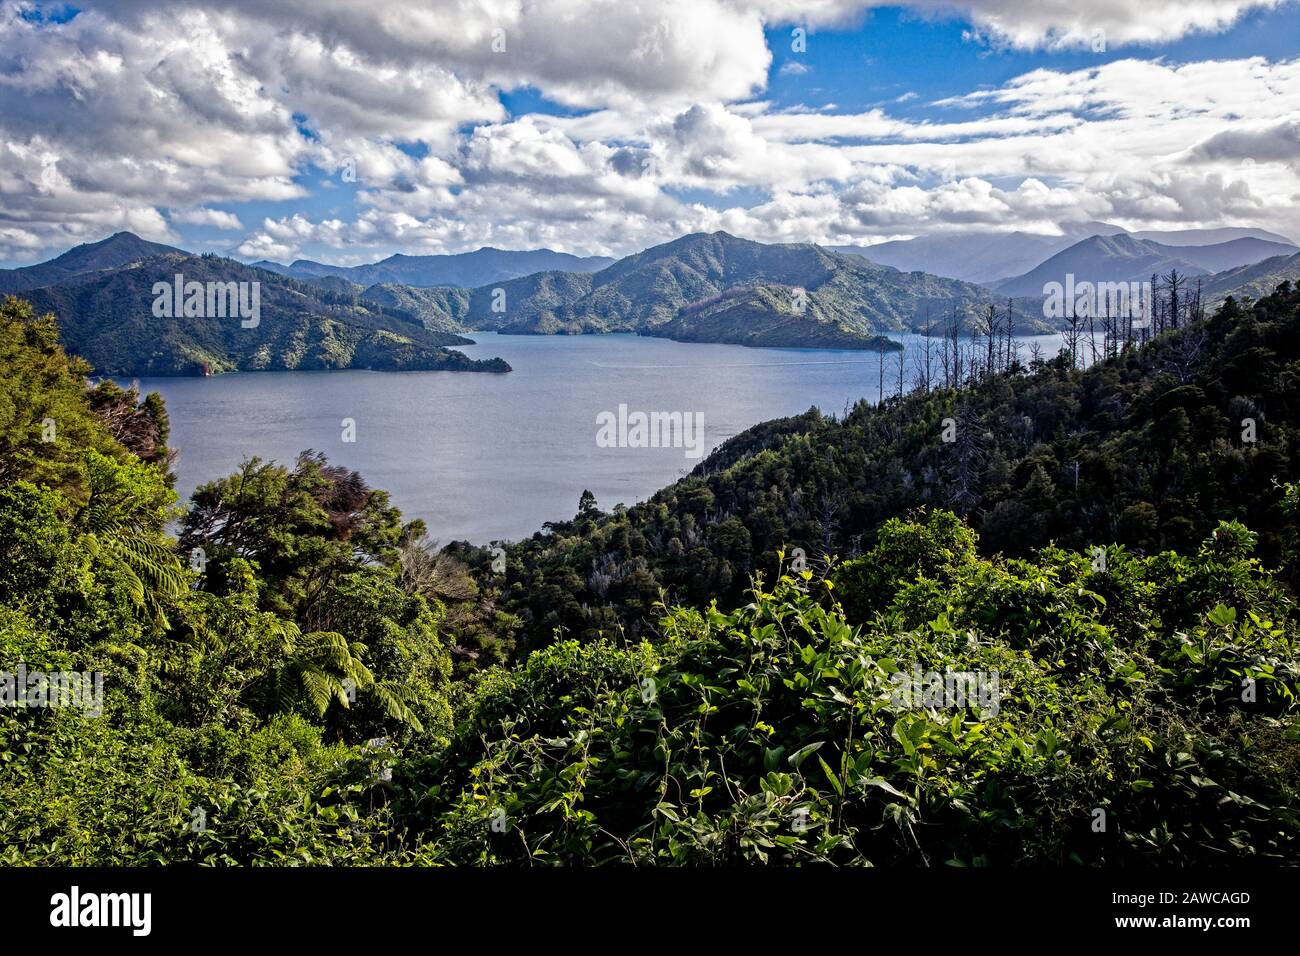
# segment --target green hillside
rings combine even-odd
[[[916,330],[954,312],[970,319],[992,300],[988,290],[970,283],[918,273],[906,273],[810,244],[763,244],[720,233],[688,235],[625,258],[596,273],[546,272],[471,290],[465,312],[459,312],[459,296],[446,309],[470,328],[537,334],[631,331],[659,334],[659,327],[673,321],[682,309],[741,286],[770,285],[803,289],[822,314],[865,334]],[[1022,332],[1047,330],[1042,318],[1027,316],[1022,322]],[[793,345],[773,335],[774,344]]]
[[[1300,285],[1300,253],[1274,257],[1255,263],[1218,273],[1207,278],[1204,283],[1202,293],[1208,307],[1216,307],[1230,295],[1239,299],[1246,296],[1257,299],[1269,295],[1282,281]]]
[[[299,281],[216,257],[175,253],[138,260],[125,267],[89,274],[65,283],[24,293],[39,312],[52,311],[60,320],[64,344],[106,375],[188,375],[231,371],[354,368],[406,370],[510,371],[504,360],[476,361],[446,347],[471,341],[453,333],[426,328],[415,311],[406,311],[402,302],[374,303],[347,292],[333,292],[313,283]],[[155,283],[172,283],[178,273],[188,282],[257,282],[261,315],[254,327],[246,327],[239,317],[161,317],[154,314]]]
[[[1285,554],[1288,523],[1276,483],[1300,474],[1300,403],[1292,384],[1300,375],[1300,293],[1288,285],[1244,312],[1239,306],[1082,371],[1062,356],[1037,363],[970,367],[961,388],[932,387],[872,407],[863,401],[840,420],[817,412],[756,427],[723,445],[686,477],[641,503],[602,515],[595,507],[509,548],[508,574],[482,576],[502,606],[522,620],[524,647],[548,642],[556,632],[588,638],[620,628],[634,638],[647,633],[660,600],[693,606],[740,601],[751,574],[774,567],[778,550],[802,547],[810,560],[826,553],[851,558],[866,548],[882,522],[921,507],[953,509],[978,532],[985,552],[1024,556],[1052,542],[1079,550],[1115,541],[1150,554],[1166,549],[1192,553],[1221,520],[1240,520],[1259,533],[1261,554],[1274,564]],[[486,568],[484,553],[464,548],[463,557]],[[1243,441],[1244,420],[1253,419],[1255,441]]]
[[[101,692],[71,705],[0,708],[0,860],[11,865],[583,865],[1172,866],[1289,865],[1300,851],[1300,655],[1294,588],[1300,577],[1300,493],[1294,483],[1300,410],[1290,386],[1300,369],[1300,292],[1288,287],[1079,372],[1067,362],[970,364],[954,387],[858,407],[842,422],[814,413],[740,434],[687,478],[643,504],[606,515],[584,494],[579,515],[507,550],[504,581],[470,548],[437,549],[361,476],[309,452],[287,465],[252,460],[179,505],[170,484],[167,411],[158,397],[87,381],[92,369],[62,350],[58,325],[11,298],[0,306],[0,654],[5,671],[99,675]]]
[[[673,319],[653,327],[647,333],[684,342],[730,343],[758,347],[869,349],[880,351],[898,351],[902,346],[886,337],[872,334],[869,328],[858,327],[861,321],[859,314],[838,309],[834,298],[816,290],[810,295],[782,285],[758,284],[730,289],[717,296],[682,308]]]

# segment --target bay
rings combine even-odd
[[[592,491],[602,509],[640,501],[690,471],[699,462],[683,448],[600,447],[596,417],[602,413],[664,412],[702,415],[705,452],[760,421],[805,412],[811,405],[838,416],[859,399],[877,399],[880,357],[874,352],[804,349],[758,349],[729,345],[683,343],[637,335],[525,336],[473,333],[476,344],[460,349],[473,358],[503,357],[515,368],[511,373],[325,371],[235,373],[206,378],[146,378],[137,380],[142,392],[158,391],[165,398],[172,426],[171,445],[179,450],[176,488],[186,499],[199,484],[229,474],[252,455],[289,464],[306,448],[326,453],[331,462],[358,470],[372,487],[387,490],[406,516],[425,519],[432,537],[444,543],[462,538],[477,544],[528,537],[548,521],[572,518],[583,489]],[[1022,339],[1022,361],[1034,342],[1050,357],[1060,347],[1060,335]],[[898,356],[885,354],[885,395],[897,392]],[[911,353],[922,340],[916,335],[895,335]],[[914,372],[910,356],[904,361],[905,388],[910,387]],[[352,420],[355,441],[348,441],[345,420]]]

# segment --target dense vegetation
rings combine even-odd
[[[1226,271],[1208,278],[1205,283],[1204,292],[1208,305],[1216,307],[1229,296],[1259,298],[1267,295],[1284,281],[1300,286],[1300,252],[1292,255],[1281,255]]]
[[[824,297],[811,297],[786,285],[756,284],[733,288],[680,309],[675,318],[649,329],[645,333],[685,342],[718,342],[758,347],[832,348],[839,349],[873,349],[880,352],[901,350],[899,343],[885,336],[871,334],[827,310]]]
[[[29,308],[10,298],[0,310],[0,556],[0,670],[103,672],[102,716],[71,707],[0,710],[0,851],[5,861],[78,864],[202,859],[216,862],[368,860],[378,854],[385,822],[352,800],[373,761],[363,744],[372,737],[432,750],[450,735],[449,655],[437,632],[438,605],[402,585],[402,548],[414,548],[423,528],[407,523],[357,476],[305,455],[293,469],[253,463],[219,488],[207,489],[220,503],[190,511],[187,529],[207,520],[204,553],[175,550],[163,527],[177,511],[166,468],[167,422],[160,403],[107,384],[87,389],[85,362],[64,355],[53,318],[34,319]]]
[[[171,487],[167,415],[160,399],[88,380],[88,364],[64,353],[55,321],[10,298],[0,313],[0,670],[102,672],[102,715],[72,706],[0,709],[0,859],[7,863],[607,863],[1078,864],[1291,862],[1300,848],[1300,735],[1294,589],[1300,552],[1293,452],[1300,293],[1286,287],[1246,309],[1231,301],[1213,318],[1078,372],[1068,357],[1024,368],[1011,353],[980,368],[975,344],[954,382],[832,420],[815,413],[746,432],[649,503],[606,515],[584,494],[577,517],[510,548],[503,576],[474,548],[430,549],[420,522],[408,522],[358,475],[307,451],[290,467],[255,460],[199,490],[182,510]],[[974,674],[979,698],[898,697],[899,674]],[[1255,442],[1241,442],[1244,417],[1256,419]]]
[[[887,399],[878,407],[861,402],[839,421],[816,412],[762,425],[727,442],[686,477],[639,504],[604,514],[590,501],[577,516],[509,547],[505,574],[492,574],[485,550],[458,548],[503,609],[523,620],[522,648],[549,642],[555,631],[584,640],[617,630],[637,640],[656,616],[656,604],[739,603],[753,573],[774,567],[778,550],[800,547],[810,561],[826,554],[848,559],[863,553],[883,521],[922,506],[952,509],[977,530],[985,553],[1024,556],[1052,542],[1079,550],[1115,542],[1147,554],[1169,549],[1192,554],[1220,520],[1239,520],[1260,535],[1260,554],[1274,568],[1281,562],[1296,520],[1277,484],[1300,473],[1300,289],[1287,285],[1247,307],[1231,300],[1212,318],[1163,335],[1142,349],[1109,343],[1116,356],[1081,371],[1068,355],[1025,363],[1013,353],[983,365],[989,338],[966,347],[959,375],[937,372],[930,387]],[[958,356],[948,352],[933,363],[951,368]],[[877,383],[871,380],[862,391],[874,397]]]
[[[979,559],[971,532],[949,513],[935,512],[924,523],[889,522],[872,552],[822,580],[808,571],[784,577],[732,613],[678,609],[667,614],[654,641],[624,649],[607,642],[564,642],[535,653],[518,670],[491,674],[478,685],[449,750],[402,766],[395,806],[433,836],[440,857],[463,863],[501,862],[714,864],[744,862],[939,865],[1291,862],[1300,844],[1300,752],[1294,695],[1300,672],[1291,601],[1250,555],[1253,536],[1238,524],[1224,524],[1191,559],[1169,554],[1144,558],[1110,547],[1105,572],[1088,556],[1051,549],[1033,561]],[[998,675],[997,706],[919,707],[896,697],[894,675],[914,670]]]

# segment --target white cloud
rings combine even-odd
[[[903,5],[889,0],[753,0],[748,5],[760,11],[771,21],[820,25],[844,25],[858,19],[871,8],[902,5],[911,10],[934,16],[957,15],[973,24],[976,33],[996,43],[1022,48],[1053,48],[1090,47],[1099,36],[1109,45],[1168,42],[1196,32],[1217,32],[1232,26],[1246,11],[1275,8],[1286,0],[1049,0],[911,0]]]
[[[243,225],[236,214],[225,211],[200,207],[191,209],[175,210],[171,211],[168,217],[171,221],[186,224],[210,226],[215,228],[227,230],[243,230]]]
[[[761,96],[774,59],[764,42],[764,25],[808,25],[808,57],[782,63],[786,75],[815,68],[819,28],[854,22],[880,4],[858,0],[461,0],[457,3],[266,0],[102,0],[61,26],[26,21],[14,2],[0,2],[0,257],[27,258],[122,229],[176,243],[174,224],[243,230],[238,217],[217,207],[232,203],[284,203],[236,245],[240,256],[282,258],[324,247],[341,259],[377,254],[547,245],[585,253],[624,253],[689,230],[724,228],[758,238],[864,242],[905,232],[979,225],[1050,230],[1059,219],[1103,218],[1133,226],[1252,224],[1300,234],[1300,60],[1246,59],[1184,63],[1128,58],[1081,70],[1040,69],[940,104],[942,121],[911,118],[928,114],[912,93],[895,98],[910,109],[775,108]],[[1021,47],[1076,45],[1104,30],[1108,45],[1159,41],[1226,26],[1271,0],[1041,2],[916,0],[907,7],[926,15],[963,17],[988,42]],[[577,116],[507,115],[498,94],[526,85],[556,102],[584,108]],[[355,181],[354,208],[306,213],[311,167],[326,171],[336,187]]]

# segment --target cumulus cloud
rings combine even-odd
[[[960,16],[972,24],[977,34],[995,43],[1021,48],[1053,48],[1090,47],[1100,40],[1108,45],[1167,42],[1195,32],[1216,32],[1230,27],[1250,10],[1275,8],[1286,0],[1144,0],[1138,3],[1125,0],[912,0],[902,6],[932,16]],[[754,0],[749,4],[773,22],[843,25],[861,18],[864,13],[878,7],[901,5],[889,0]]]
[[[1233,160],[1254,162],[1271,162],[1292,163],[1300,161],[1300,118],[1269,125],[1225,130],[1215,134],[1196,146],[1191,154],[1198,159],[1213,160]]]
[[[240,230],[244,228],[237,215],[225,211],[199,207],[191,209],[174,210],[169,213],[169,219],[173,222],[195,225],[208,226],[225,230]]]
[[[857,0],[494,0],[395,0],[379,5],[340,0],[101,0],[60,25],[23,15],[24,3],[0,0],[0,258],[25,259],[122,229],[177,243],[179,225],[245,231],[228,203],[284,204],[230,244],[241,257],[283,259],[326,248],[338,262],[377,253],[462,251],[486,244],[619,255],[688,231],[723,228],[757,238],[847,242],[974,226],[1050,230],[1062,219],[1104,218],[1137,228],[1247,221],[1295,233],[1300,173],[1300,60],[1240,59],[1179,63],[1125,58],[1078,71],[1044,68],[928,107],[906,93],[887,106],[852,110],[773,107],[762,95],[773,65],[763,28],[807,26],[810,53],[777,68],[785,76],[814,69],[818,29],[861,21],[880,3]],[[985,42],[1023,48],[1108,44],[1163,42],[1192,32],[1220,30],[1276,0],[1013,2],[1009,0],[915,0],[906,6],[926,16],[958,16]],[[576,110],[572,115],[508,115],[500,93],[523,88]],[[306,213],[322,170],[334,186],[353,185],[345,211]]]
[[[220,12],[229,23],[264,25],[279,39],[287,32],[301,45],[308,68],[328,50],[344,51],[359,64],[385,66],[403,75],[439,67],[501,88],[533,83],[554,99],[580,106],[636,103],[651,99],[682,103],[698,98],[731,99],[743,97],[762,85],[771,60],[763,38],[763,12],[754,5],[726,0],[657,0],[647,4],[622,0],[534,0],[530,2],[490,1],[449,3],[426,0],[389,0],[380,7],[346,0],[167,0],[165,7]],[[152,0],[104,0],[103,7],[141,24],[148,23],[163,3]],[[334,93],[348,104],[357,98],[340,83]]]

